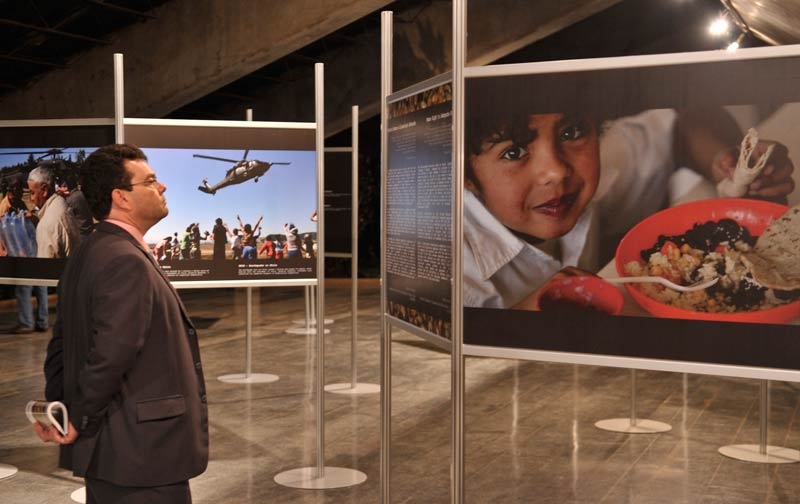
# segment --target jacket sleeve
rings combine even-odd
[[[132,367],[149,331],[153,302],[153,292],[148,277],[152,272],[152,267],[137,248],[129,254],[118,255],[105,266],[98,276],[91,293],[92,313],[90,325],[92,343],[85,364],[79,373],[80,401],[73,408],[81,424],[77,429],[90,436],[98,427],[102,417],[122,388],[125,375]]]

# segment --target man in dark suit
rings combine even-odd
[[[177,294],[154,259],[143,237],[147,230],[167,215],[166,186],[158,181],[142,150],[129,145],[112,145],[98,149],[87,158],[83,167],[83,190],[93,215],[101,222],[68,261],[59,284],[57,316],[45,363],[47,401],[61,400],[67,405],[70,421],[66,436],[35,422],[34,428],[41,439],[61,444],[60,466],[86,479],[87,503],[191,503],[188,480],[206,470],[208,456],[208,428],[206,395],[196,332]]]

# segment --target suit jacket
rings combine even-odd
[[[81,434],[72,446],[62,446],[60,465],[78,476],[87,476],[125,486],[158,486],[186,480],[203,472],[208,461],[208,426],[206,396],[196,332],[176,292],[150,254],[126,231],[108,222],[101,222],[68,261],[59,283],[57,316],[45,363],[46,399],[65,401],[72,422]]]

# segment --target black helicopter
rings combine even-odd
[[[39,164],[47,164],[55,174],[57,180],[63,180],[67,172],[75,173],[79,166],[85,159],[87,152],[83,149],[61,148],[53,148],[46,150],[20,151],[0,151],[0,182],[25,180],[31,170]],[[2,157],[7,155],[12,156],[28,155],[26,160],[12,164],[7,164]]]
[[[214,195],[216,191],[224,187],[241,183],[251,179],[255,182],[269,170],[272,165],[288,165],[292,163],[288,162],[267,162],[255,160],[247,160],[249,149],[244,152],[243,160],[237,160],[196,154],[192,157],[235,163],[232,167],[227,170],[225,176],[222,180],[211,186],[209,186],[207,179],[203,179],[203,185],[198,186],[198,190],[208,194]]]

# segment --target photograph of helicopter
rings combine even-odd
[[[78,169],[88,155],[95,148],[72,148],[65,147],[30,150],[25,150],[10,148],[0,148],[0,186],[21,182],[24,186],[30,171],[39,165],[47,165],[55,174],[57,181],[62,182],[76,177]]]
[[[203,185],[198,186],[198,190],[207,194],[214,195],[218,190],[231,185],[239,184],[251,179],[258,183],[258,178],[262,176],[274,165],[290,165],[290,162],[268,162],[256,160],[248,160],[249,149],[244,151],[244,155],[241,160],[237,160],[199,154],[194,154],[192,157],[234,163],[232,167],[227,170],[224,178],[215,184],[210,186],[207,179],[202,180]]]

